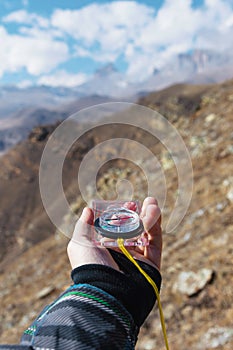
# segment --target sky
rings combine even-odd
[[[191,52],[196,49],[216,50],[222,52],[232,51],[233,43],[233,0],[155,0],[133,1],[38,0],[0,0],[0,85],[15,85],[22,87],[33,85],[63,86],[70,87],[77,86],[89,80],[97,70],[112,62],[119,71],[124,73],[127,80],[131,82],[143,81],[153,73],[154,69],[160,69],[177,54]]]

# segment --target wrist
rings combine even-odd
[[[114,297],[123,305],[133,318],[136,325],[140,327],[153,307],[156,300],[153,288],[152,287],[130,261],[126,258],[123,265],[118,267],[125,273],[122,273],[108,266],[92,264],[81,266],[73,270],[71,274],[73,280],[75,284],[79,284],[86,283],[101,289]],[[161,281],[161,276],[158,270],[151,267],[151,266],[141,262],[139,263],[142,267],[150,276],[155,282],[159,290],[160,289]],[[121,258],[124,257],[120,252],[116,254],[120,254]],[[122,260],[119,264],[122,265]]]

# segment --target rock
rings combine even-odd
[[[226,188],[227,187],[229,187],[232,183],[233,185],[233,176],[230,176],[230,177],[223,180],[222,182],[222,186]]]
[[[35,127],[31,132],[28,137],[32,142],[40,142],[46,139],[50,133],[50,132],[49,128],[38,126],[40,127]]]
[[[213,242],[212,241],[212,245],[217,247],[219,246],[223,246],[227,244],[230,238],[228,233],[226,232],[224,233],[223,233],[218,237],[220,238],[215,238]]]
[[[233,188],[229,188],[231,189],[228,191],[226,196],[228,200],[232,203],[233,203]]]
[[[38,299],[42,299],[46,297],[51,294],[51,293],[55,291],[55,287],[53,286],[50,286],[43,288],[41,291],[36,294],[36,298]]]
[[[224,158],[233,154],[233,147],[232,145],[228,145],[228,146],[221,150],[219,154],[217,155],[217,159],[222,158]]]
[[[189,232],[186,232],[183,238],[183,242],[188,242],[191,238],[192,234],[189,230]]]
[[[216,210],[218,211],[222,211],[226,208],[227,204],[228,204],[226,200],[225,201],[217,203],[216,206]]]
[[[206,141],[205,137],[201,136],[191,136],[189,143],[191,147],[197,147],[204,148],[205,145],[207,141]]]
[[[188,219],[188,222],[191,224],[197,219],[201,217],[205,214],[206,210],[205,208],[201,208],[199,209],[190,215]]]
[[[228,187],[230,185],[231,181],[230,179],[224,179],[222,183],[223,188],[224,187]]]
[[[144,350],[153,350],[155,347],[156,343],[155,339],[147,339],[149,340],[145,341],[144,346]]]
[[[164,170],[168,170],[174,167],[175,164],[172,158],[171,154],[168,153],[170,152],[166,152],[165,155],[164,153],[161,159],[162,166]]]
[[[210,269],[204,268],[203,268],[196,273],[192,271],[184,271],[179,274],[177,282],[173,285],[173,293],[179,292],[183,294],[185,294],[190,297],[198,293],[205,288],[205,287],[212,279],[214,275],[214,271]]]
[[[198,345],[198,349],[203,350],[212,348],[216,348],[220,346],[222,346],[229,342],[233,337],[233,328],[221,327],[211,327],[213,328],[209,328],[207,332],[200,341]]]
[[[164,309],[163,311],[165,320],[169,320],[173,315],[173,313],[174,315],[176,311],[176,307],[172,304],[168,304]]]
[[[211,96],[204,95],[203,97],[202,95],[201,102],[201,106],[203,107],[214,103],[215,102],[215,98]]]
[[[216,114],[212,113],[208,115],[205,119],[205,123],[208,124],[212,123],[216,118],[217,117]]]
[[[184,318],[188,318],[192,313],[193,308],[189,305],[187,306],[185,306],[183,310],[182,309],[181,313]]]

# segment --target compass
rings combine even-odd
[[[124,207],[120,207],[114,208],[114,207],[104,211],[101,216],[96,219],[94,224],[95,230],[103,236],[109,238],[115,239],[120,238],[126,239],[139,236],[144,230],[144,228],[139,216],[136,212],[131,210]]]

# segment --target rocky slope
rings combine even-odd
[[[223,84],[208,86],[196,86],[176,85],[160,92],[152,93],[138,102],[159,111],[172,122],[184,139],[192,158],[194,177],[193,195],[189,210],[182,222],[173,234],[164,235],[164,248],[162,269],[163,281],[161,295],[170,346],[174,350],[203,350],[214,349],[231,350],[233,343],[233,329],[232,325],[233,313],[232,261],[233,245],[233,221],[232,217],[233,201],[233,123],[233,80]],[[22,143],[0,160],[1,192],[1,239],[2,259],[0,275],[1,315],[0,342],[17,342],[22,331],[41,309],[46,304],[55,298],[70,282],[68,260],[66,256],[66,238],[57,233],[44,212],[39,197],[37,178],[40,156],[48,136],[53,127],[35,129],[27,141]],[[78,192],[77,184],[73,181],[77,167],[84,155],[98,143],[112,137],[127,137],[142,142],[155,153],[160,155],[160,160],[166,177],[168,194],[168,203],[172,207],[176,196],[177,182],[175,166],[157,142],[143,132],[132,128],[127,130],[127,135],[116,125],[110,129],[94,129],[84,137],[78,147],[74,146],[68,156],[64,171],[64,186],[74,211],[79,212],[84,203]],[[146,191],[146,186],[141,169],[124,160],[110,162],[100,169],[97,181],[97,187],[104,198],[114,197],[117,180],[127,178],[137,189],[137,197],[142,200]],[[136,350],[165,349],[156,306],[142,328]],[[165,222],[168,214],[166,209],[163,214]]]

